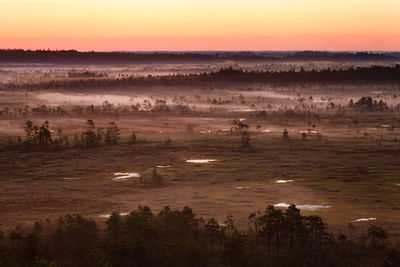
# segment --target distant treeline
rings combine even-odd
[[[106,78],[96,79],[92,78],[69,80],[56,80],[44,82],[21,84],[0,84],[0,89],[76,89],[99,88],[113,88],[159,86],[175,86],[179,87],[183,86],[187,87],[196,86],[208,86],[255,83],[274,84],[315,83],[348,83],[369,84],[373,83],[396,84],[400,83],[400,64],[393,66],[380,66],[362,67],[334,70],[329,68],[321,70],[313,70],[307,71],[302,68],[299,72],[294,70],[286,71],[245,71],[241,69],[226,68],[215,72],[195,74],[180,74],[153,76],[132,76],[121,78]]]
[[[218,62],[230,60],[235,61],[327,61],[346,61],[350,62],[359,61],[400,61],[400,56],[398,53],[345,52],[323,52],[313,51],[291,52],[225,52],[221,51],[217,52],[93,52],[81,52],[74,50],[19,50],[15,49],[11,50],[4,49],[0,51],[0,62],[25,63],[58,63],[87,64],[100,63],[104,64],[113,63],[129,63],[134,64],[157,63],[183,63],[206,62]]]
[[[202,218],[197,217],[189,207],[185,207],[181,210],[172,210],[167,206],[155,215],[148,206],[142,206],[123,217],[118,213],[112,213],[106,223],[98,226],[96,222],[78,215],[68,215],[61,217],[55,222],[46,221],[38,222],[30,229],[17,228],[6,235],[0,232],[0,266],[32,266],[36,267],[87,266],[107,267],[130,266],[144,267],[149,266],[222,266],[238,267],[245,266],[295,266],[299,267],[314,266],[381,266],[394,267],[400,265],[400,254],[398,248],[389,244],[387,232],[379,226],[371,225],[366,232],[359,237],[355,236],[355,226],[350,223],[344,233],[336,235],[327,232],[326,225],[318,215],[303,216],[294,204],[285,210],[277,209],[270,205],[264,211],[251,214],[248,218],[249,226],[247,232],[238,229],[230,216],[222,223],[212,218],[206,221]]]

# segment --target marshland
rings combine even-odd
[[[214,218],[223,227],[227,218],[233,218],[238,231],[254,231],[254,222],[248,219],[250,214],[264,211],[267,206],[283,211],[295,204],[305,216],[317,215],[324,221],[326,230],[336,239],[341,236],[360,236],[373,224],[391,233],[384,241],[395,247],[400,240],[400,65],[394,55],[375,56],[362,60],[354,60],[353,55],[339,61],[323,58],[273,60],[269,59],[245,60],[232,56],[211,61],[204,55],[190,58],[190,62],[106,62],[74,65],[70,62],[8,62],[0,65],[0,230],[7,234],[15,229],[28,229],[38,221],[55,222],[65,214],[79,214],[102,227],[113,218],[112,212],[120,212],[119,220],[130,219],[129,212],[147,206],[156,212],[165,213],[165,206],[184,212],[188,205],[199,218]],[[60,261],[61,266],[71,264]]]

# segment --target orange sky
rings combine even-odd
[[[400,50],[400,0],[247,0],[106,0],[0,0],[0,48],[49,49],[70,49],[108,51],[123,50],[305,50]]]

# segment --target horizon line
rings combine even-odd
[[[66,49],[52,49],[48,48],[34,49],[12,48],[1,48],[0,46],[0,50],[11,50],[34,51],[54,51],[52,52],[61,51],[75,51],[84,53],[87,52],[112,53],[142,53],[161,52],[165,53],[166,52],[184,52],[188,53],[193,52],[191,53],[202,52],[270,52],[274,53],[283,52],[320,52],[337,53],[341,53],[345,52],[350,53],[364,52],[365,53],[400,53],[400,50],[334,50],[312,49],[288,49],[284,50],[272,49],[265,50],[259,49],[248,49],[232,50],[226,49],[222,50],[214,49],[216,50],[211,49],[199,50],[81,50],[72,48]]]

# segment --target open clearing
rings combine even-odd
[[[256,133],[252,135],[252,149],[248,151],[240,148],[240,135],[229,133],[217,133],[206,135],[199,133],[188,134],[182,131],[161,127],[165,135],[155,131],[144,131],[146,120],[121,121],[122,125],[134,125],[138,137],[146,136],[148,143],[128,144],[90,149],[71,149],[53,152],[17,152],[5,151],[0,154],[1,169],[0,173],[1,207],[1,229],[13,228],[16,223],[31,223],[44,217],[55,218],[66,213],[80,213],[95,217],[106,212],[132,210],[139,204],[146,204],[158,210],[167,204],[180,209],[186,205],[193,207],[198,214],[205,217],[215,217],[222,221],[228,214],[239,218],[245,218],[253,211],[278,203],[296,203],[306,213],[320,214],[329,224],[344,225],[359,218],[377,217],[377,221],[399,232],[400,210],[400,189],[396,184],[399,180],[399,144],[388,137],[382,139],[348,134],[345,127],[342,135],[327,136],[319,140],[310,138],[305,140],[294,134],[290,141],[284,143],[279,132],[270,134]],[[150,178],[154,166],[166,181],[166,186],[158,187],[139,183],[139,177]],[[170,127],[190,118],[168,118]],[[309,209],[305,205],[329,205],[328,209]],[[169,146],[164,146],[163,141],[168,134],[174,142]],[[156,125],[166,120],[162,117],[152,117],[152,123]],[[187,159],[203,158],[200,162],[188,163]],[[209,158],[219,160],[207,163]],[[247,221],[239,221],[243,227]],[[330,125],[320,125],[326,129]],[[122,128],[123,133],[130,130]]]

